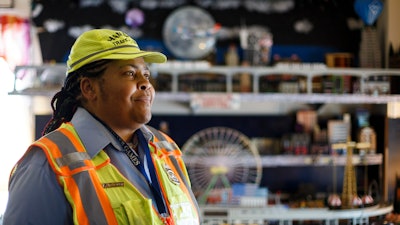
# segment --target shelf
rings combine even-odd
[[[178,85],[178,78],[188,74],[216,74],[226,76],[226,91],[229,93],[233,91],[233,76],[240,74],[249,74],[252,78],[252,93],[262,93],[259,89],[260,79],[262,77],[274,75],[292,75],[305,78],[306,82],[306,93],[310,94],[313,93],[312,88],[312,84],[313,78],[327,75],[340,76],[344,75],[356,77],[360,79],[360,87],[361,93],[366,93],[367,86],[366,82],[370,77],[393,76],[400,76],[400,69],[387,69],[365,68],[331,68],[327,67],[323,64],[317,63],[304,63],[280,64],[270,67],[246,67],[240,66],[236,67],[218,66],[208,66],[201,62],[198,66],[196,62],[173,62],[165,64],[154,64],[151,68],[155,78],[159,74],[169,74],[171,77],[171,92],[179,92]]]
[[[244,102],[262,103],[263,102],[299,102],[312,104],[327,103],[354,104],[385,104],[391,102],[400,102],[400,95],[378,95],[356,94],[296,94],[274,93],[223,93],[217,92],[213,93],[207,92],[187,93],[181,92],[176,93],[164,92],[157,92],[156,99],[160,101],[174,101],[184,103],[191,103],[193,96],[219,98],[223,98],[228,96],[232,96],[237,99],[239,103]],[[44,96],[53,96],[61,87],[54,87],[52,88],[31,88],[20,91],[13,91],[8,94],[12,95]]]
[[[173,98],[178,94],[181,99],[182,97],[178,89],[179,77],[188,74],[218,74],[225,77],[224,81],[226,88],[226,94],[233,94],[232,81],[234,75],[246,73],[252,76],[252,94],[240,94],[253,98],[255,94],[260,95],[264,95],[259,89],[260,77],[272,75],[292,75],[306,78],[306,94],[313,94],[312,96],[306,95],[307,98],[312,97],[312,101],[321,102],[334,97],[333,101],[346,102],[347,95],[342,97],[333,95],[333,96],[322,94],[322,97],[317,97],[321,94],[312,93],[312,79],[319,76],[330,75],[340,76],[343,75],[350,75],[360,78],[360,89],[365,91],[365,82],[369,77],[390,76],[400,76],[400,69],[376,69],[354,68],[329,68],[322,64],[312,64],[308,63],[298,64],[286,64],[269,67],[238,67],[216,66],[209,66],[201,62],[198,67],[196,63],[186,62],[172,62],[164,64],[152,64],[150,68],[153,76],[156,80],[159,74],[169,74],[171,77],[170,83],[171,89],[168,93]],[[37,65],[17,66],[14,71],[15,76],[14,83],[14,90],[9,94],[34,95],[52,95],[59,89],[65,77],[66,66],[62,64]],[[272,96],[277,100],[281,100],[281,98],[298,99],[299,94],[276,94],[267,94],[264,96]],[[398,101],[399,97],[374,96],[372,102],[377,102]],[[370,101],[366,98],[370,95],[355,96],[353,101],[359,100],[366,101]],[[18,84],[25,80],[23,85]]]
[[[153,114],[176,115],[186,115],[217,114],[234,115],[253,114],[274,115],[291,113],[300,109],[309,108],[309,105],[316,104],[316,105],[339,104],[347,105],[376,104],[376,105],[400,102],[400,95],[387,95],[381,96],[359,95],[319,94],[295,94],[273,93],[263,93],[259,94],[249,93],[180,93],[175,93],[157,92],[153,108]],[[19,92],[11,92],[10,95],[18,95],[33,96],[51,98],[58,90],[52,89],[32,89]]]
[[[262,165],[265,167],[291,166],[322,166],[333,165],[344,166],[346,163],[346,156],[344,155],[337,156],[323,155],[309,155],[303,156],[281,155],[276,156],[261,156]],[[382,164],[382,154],[369,154],[364,156],[356,155],[353,156],[353,165],[378,165]]]
[[[385,104],[391,102],[400,102],[400,95],[378,95],[356,94],[296,94],[274,93],[224,93],[214,92],[216,93],[208,92],[186,93],[181,92],[177,93],[157,92],[156,98],[161,101],[172,101],[185,102],[189,103],[194,96],[206,97],[211,98],[223,98],[227,96],[233,96],[233,98],[236,98],[239,103],[248,102],[258,103],[267,102],[298,102],[314,104],[315,103],[330,103],[353,104],[361,104],[365,103],[374,104]]]
[[[57,92],[61,89],[61,86],[56,86],[58,87],[47,88],[49,87],[33,88],[27,88],[23,90],[19,91],[14,90],[10,92],[9,91],[9,95],[17,95],[36,96],[43,96],[52,97]]]
[[[257,163],[261,163],[262,167],[285,167],[308,166],[331,166],[335,165],[340,166],[344,166],[346,163],[346,155],[333,156],[331,155],[270,155],[266,156],[260,156],[259,160],[254,157],[250,156],[245,157],[241,156],[240,160],[235,160],[236,163],[242,165],[246,167],[254,167]],[[366,165],[381,165],[383,161],[383,157],[382,154],[368,154],[363,156],[357,155],[353,155],[353,165],[359,166]],[[210,160],[216,156],[208,156],[210,159],[207,159],[207,157],[201,157],[201,160],[199,160],[199,156],[192,157],[185,154],[184,159],[186,163],[189,167],[201,161],[202,165],[209,163],[213,165],[214,161]],[[222,157],[231,158],[230,156],[218,156],[218,161],[225,161]]]
[[[275,115],[292,113],[301,109],[320,107],[317,105],[341,104],[345,106],[368,104],[373,104],[379,106],[386,104],[400,102],[400,95],[396,95],[374,96],[358,94],[351,95],[351,94],[344,95],[334,94],[295,94],[273,93],[261,93],[257,94],[251,93],[188,93],[173,93],[157,92],[153,108],[153,113],[157,114],[196,115],[206,114],[221,115]],[[331,113],[335,113],[333,110]]]
[[[330,210],[327,208],[289,208],[282,206],[251,207],[229,206],[201,206],[200,208],[204,224],[240,223],[246,223],[251,224],[255,223],[262,224],[266,221],[279,221],[279,224],[292,224],[292,221],[323,221],[327,224],[339,224],[339,220],[344,219],[350,219],[349,223],[358,224],[368,224],[369,217],[381,216],[390,213],[393,209],[393,205],[382,205],[384,204],[364,208],[337,210]]]
[[[151,65],[152,73],[156,79],[159,74],[168,74],[172,77],[168,85],[172,86],[170,91],[157,91],[153,109],[153,114],[173,114],[177,115],[188,114],[234,114],[238,115],[249,114],[285,114],[307,107],[311,104],[384,104],[400,102],[400,95],[379,95],[357,94],[339,94],[311,93],[312,78],[326,74],[353,75],[361,78],[361,86],[365,85],[364,80],[371,76],[383,76],[387,75],[400,76],[400,69],[370,69],[348,68],[328,68],[321,64],[307,64],[266,67],[234,67],[198,65],[189,63],[170,64],[162,65],[155,64]],[[14,88],[10,95],[36,96],[50,98],[59,90],[65,77],[66,65],[58,64],[52,65],[30,66],[17,66],[15,70],[15,77]],[[259,77],[276,74],[292,74],[306,77],[307,87],[306,93],[268,93],[259,91]],[[227,87],[225,92],[178,92],[179,77],[189,73],[197,73],[220,74],[224,77],[222,85]],[[252,92],[233,92],[233,75],[248,72],[252,77]]]

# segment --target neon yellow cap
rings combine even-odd
[[[85,32],[79,36],[73,45],[67,62],[68,74],[91,62],[103,59],[133,59],[139,57],[143,57],[146,63],[163,63],[167,61],[167,57],[163,54],[158,52],[145,51],[141,51],[136,41],[127,34],[121,31],[106,29],[93,29]]]

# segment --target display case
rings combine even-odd
[[[389,183],[386,174],[389,170],[385,163],[388,151],[387,146],[388,131],[386,125],[388,110],[393,109],[400,100],[398,93],[391,93],[391,77],[400,76],[400,70],[392,69],[329,68],[321,64],[282,64],[272,67],[235,67],[211,66],[203,62],[172,62],[165,65],[151,65],[151,70],[157,92],[153,110],[153,118],[150,124],[157,127],[160,123],[167,121],[170,126],[171,135],[181,147],[192,134],[204,127],[223,124],[240,130],[254,140],[261,137],[280,139],[287,132],[293,132],[293,125],[295,121],[295,111],[314,109],[324,122],[344,113],[353,113],[358,107],[367,107],[373,115],[378,115],[373,125],[377,125],[378,139],[378,151],[374,154],[361,155],[356,153],[351,161],[362,173],[368,167],[368,175],[377,180],[383,201],[388,201]],[[263,186],[271,186],[271,192],[275,192],[280,185],[291,185],[304,179],[308,182],[315,182],[308,179],[313,177],[321,183],[330,183],[323,187],[331,185],[332,165],[338,166],[341,174],[345,165],[346,155],[318,154],[309,153],[302,155],[278,153],[274,154],[261,154],[264,177],[261,181]],[[54,65],[28,66],[18,66],[15,70],[15,81],[14,90],[9,94],[25,95],[35,97],[39,96],[49,99],[59,89],[65,76],[66,66],[58,64]],[[190,167],[191,161],[190,157],[185,159]],[[283,181],[284,177],[289,177],[290,181]],[[299,176],[294,181],[291,176]]]

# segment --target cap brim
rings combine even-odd
[[[164,54],[156,52],[146,52],[143,56],[145,62],[152,63],[165,63],[167,61],[167,57]]]
[[[125,51],[119,51],[121,52],[116,52],[105,54],[98,54],[95,56],[82,61],[75,65],[71,68],[68,71],[68,73],[72,72],[76,70],[86,64],[103,59],[127,60],[136,58],[143,57],[144,61],[148,63],[164,63],[167,61],[167,57],[163,54],[158,52],[144,51],[135,52]]]
[[[120,53],[122,52],[113,53],[108,56],[103,57],[103,59],[133,59],[137,58],[142,57],[144,58],[145,62],[150,63],[165,63],[167,60],[166,56],[164,54],[156,52],[141,51],[141,52],[130,53],[128,52]]]

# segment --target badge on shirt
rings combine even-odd
[[[164,169],[168,176],[169,180],[173,183],[177,185],[181,184],[180,183],[179,179],[178,179],[172,169],[165,163],[164,165]]]
[[[104,183],[102,184],[103,188],[111,188],[118,187],[122,187],[124,186],[124,182],[113,182],[111,183]]]

